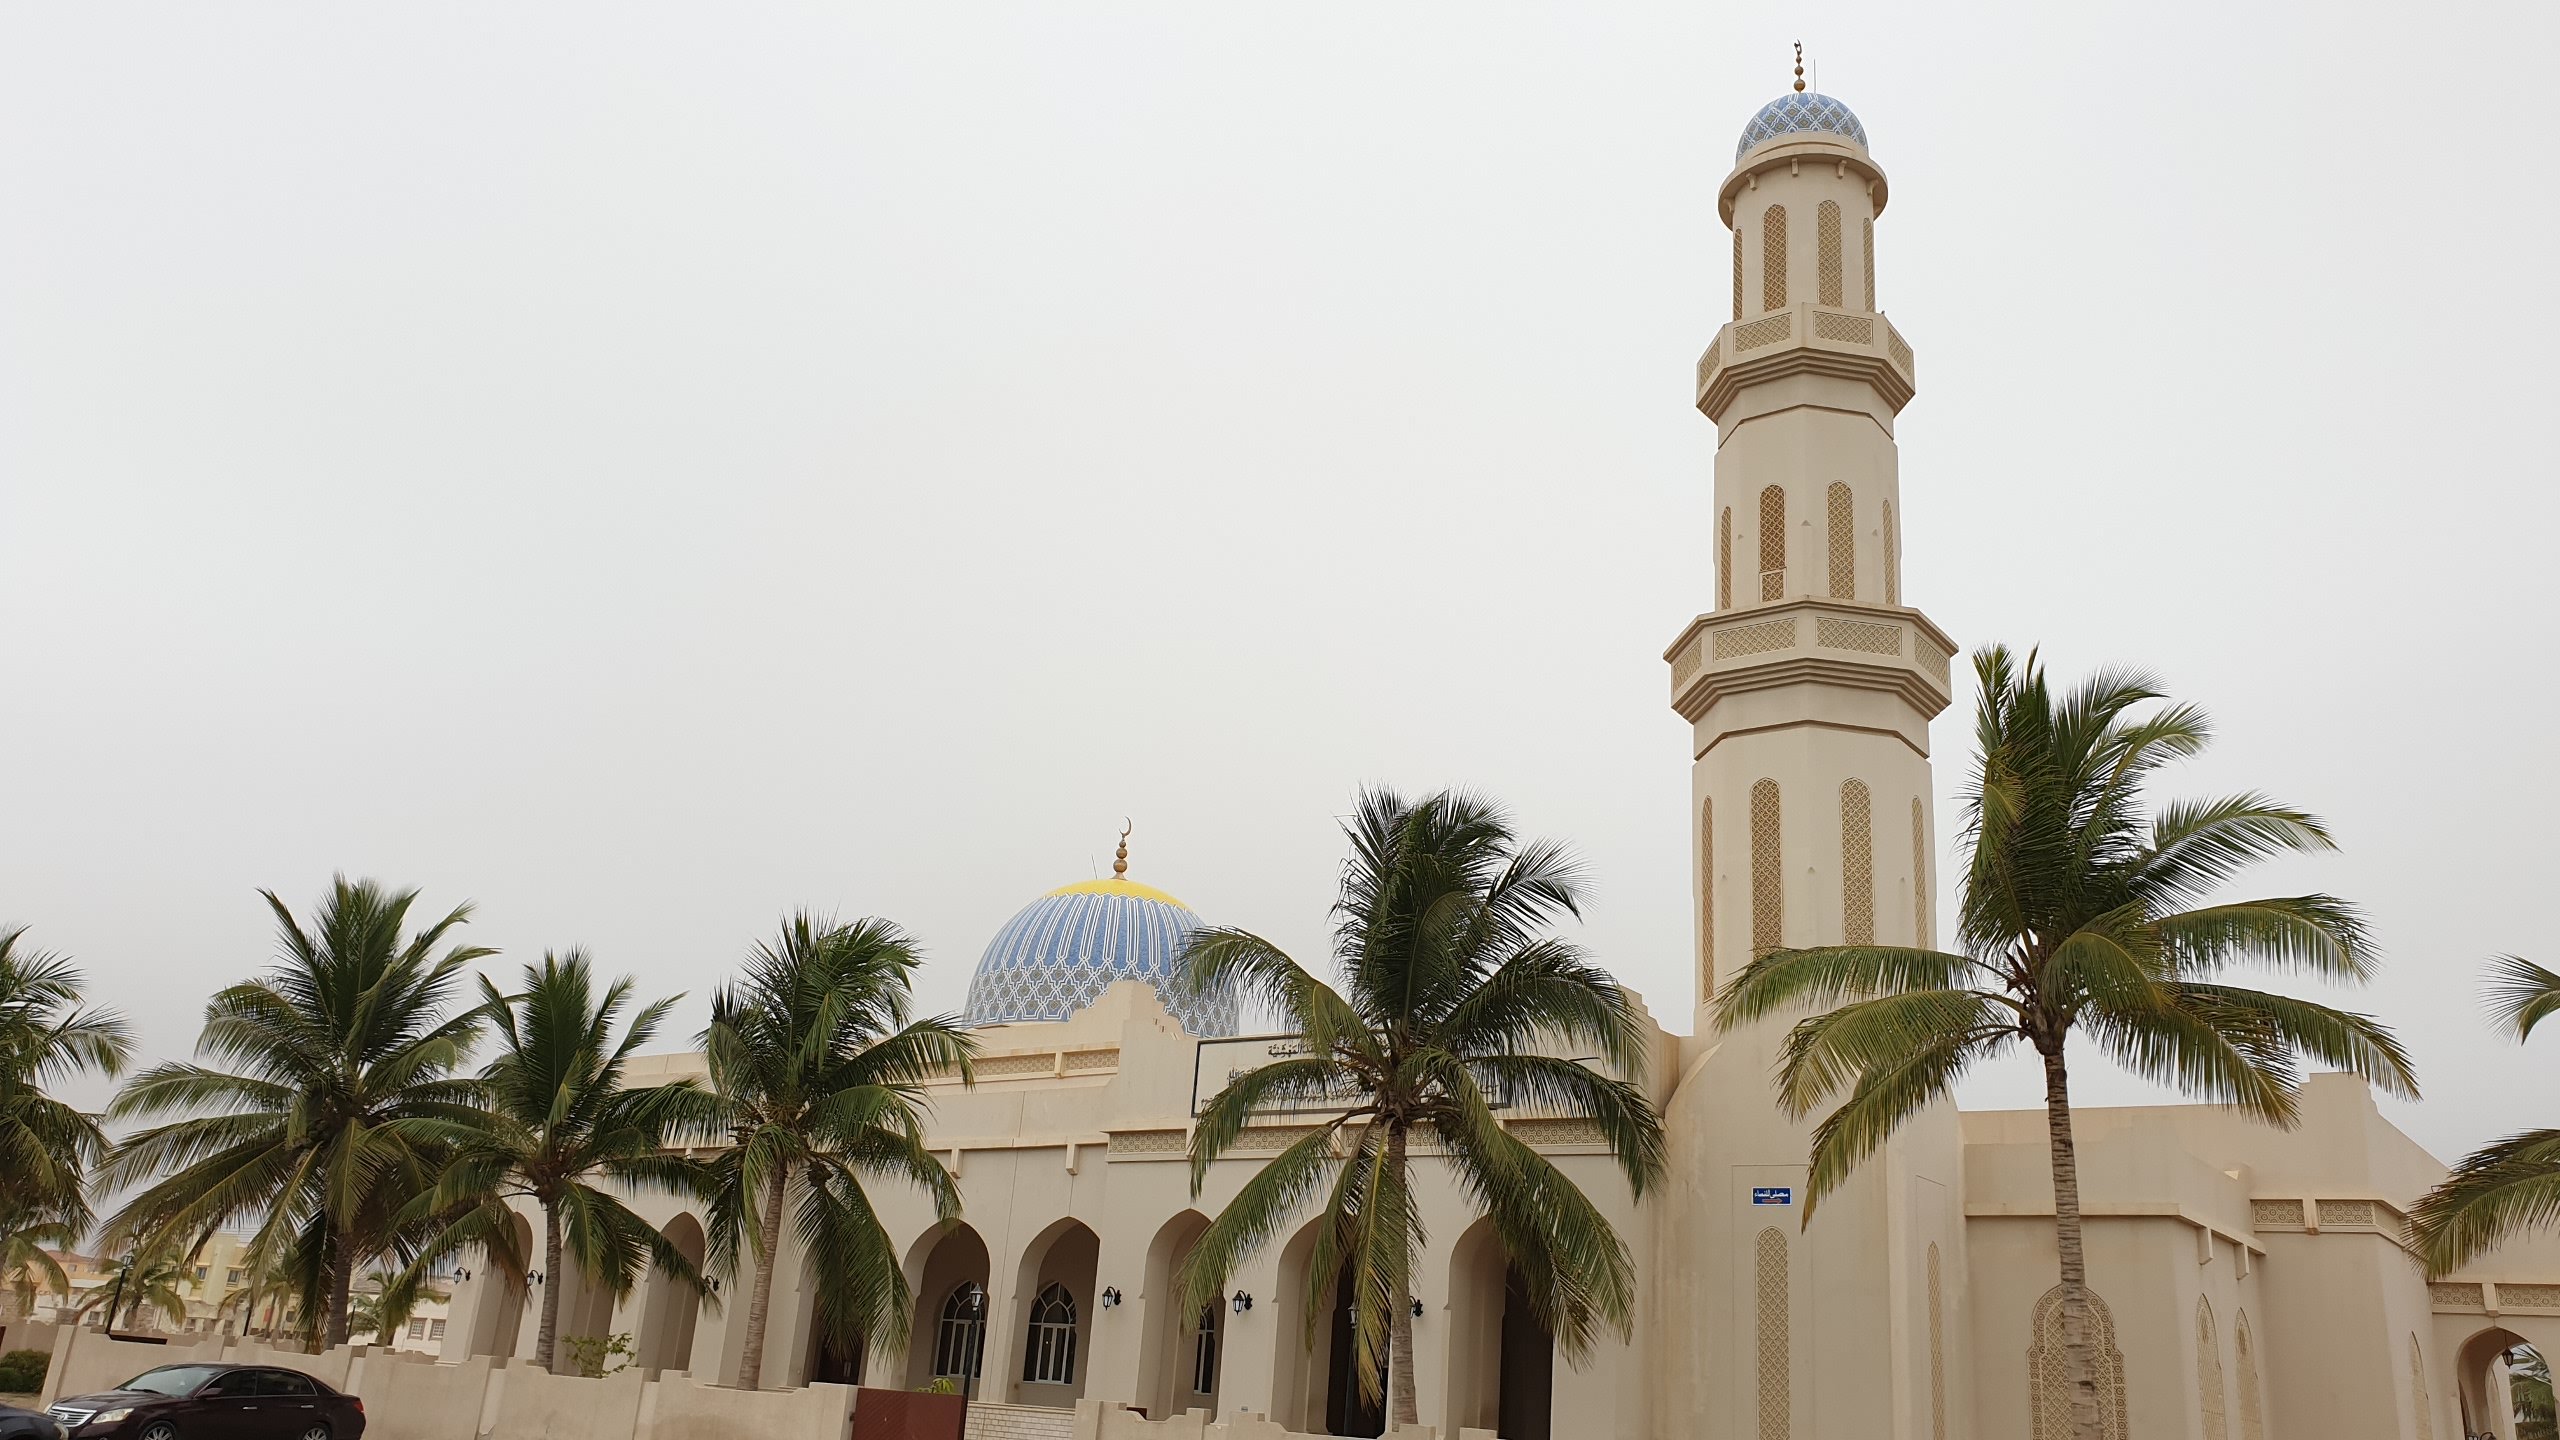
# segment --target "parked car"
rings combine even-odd
[[[111,1390],[56,1400],[47,1412],[66,1440],[297,1440],[359,1440],[366,1426],[362,1402],[302,1373],[278,1368],[215,1364],[180,1364],[153,1368]]]
[[[46,1415],[0,1404],[0,1440],[60,1440],[61,1432]]]

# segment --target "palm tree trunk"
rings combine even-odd
[[[1397,1428],[1419,1424],[1414,1351],[1412,1303],[1409,1280],[1396,1286],[1390,1316],[1390,1425]],[[1395,1183],[1406,1188],[1407,1130],[1399,1124],[1390,1128],[1388,1147],[1388,1164]]]
[[[2064,1349],[2064,1375],[2070,1401],[2070,1431],[2075,1440],[2102,1440],[2100,1411],[2091,1343],[2083,1234],[2067,1076],[2061,1042],[2042,1055],[2046,1079],[2048,1125],[2062,1299],[2061,1308]]]
[[[760,1389],[761,1367],[780,1235],[786,1178],[778,1167],[769,1178],[758,1224],[759,1247],[756,1262],[742,1356],[738,1374],[738,1388],[748,1390]]]
[[[556,1203],[545,1202],[545,1281],[535,1357],[536,1365],[545,1370],[553,1369],[563,1284],[561,1276],[562,1240]]]
[[[324,1278],[326,1306],[320,1348],[324,1351],[346,1344],[349,1336],[354,1244],[352,1234],[343,1231],[332,1236],[332,1244]]]

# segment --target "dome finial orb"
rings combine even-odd
[[[1793,90],[1802,94],[1807,88],[1803,58],[1803,43],[1799,41],[1794,43],[1795,64]]]
[[[1128,817],[1124,817],[1124,826],[1116,852],[1113,868],[1115,879],[1125,879],[1128,869],[1128,852],[1127,839],[1134,828]]]

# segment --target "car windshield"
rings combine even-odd
[[[188,1397],[216,1372],[216,1367],[201,1365],[178,1365],[153,1369],[122,1383],[116,1389],[175,1397]]]

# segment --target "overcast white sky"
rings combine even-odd
[[[1907,595],[1962,642],[2042,643],[2059,669],[2141,662],[2220,717],[2227,739],[2176,788],[2262,786],[2332,817],[2345,853],[2262,878],[2363,900],[2390,954],[2369,1004],[2404,1027],[2431,1098],[2397,1117],[2440,1153],[2545,1122],[2559,1053],[2491,1041],[2475,998],[2478,962],[2506,949],[2554,960],[2551,568],[2556,304],[2545,63],[2560,41],[2551,4],[1499,5],[9,6],[0,18],[0,911],[85,964],[158,1055],[191,1045],[205,994],[270,956],[260,885],[306,905],[337,868],[479,903],[471,935],[519,960],[576,942],[688,1007],[790,906],[893,916],[931,947],[926,1003],[957,1007],[978,949],[1032,895],[1093,874],[1132,815],[1136,876],[1314,955],[1356,785],[1481,786],[1588,857],[1599,897],[1583,938],[1677,1030],[1690,1024],[1685,742],[1659,652],[1711,595],[1707,422],[1690,408],[1691,363],[1725,315],[1727,246],[1712,205],[1737,132],[1805,40],[1895,182],[1878,235],[1881,297],[1920,355],[1921,393],[1902,418]],[[1967,696],[1936,726],[1943,816],[1965,772]],[[1968,1104],[2034,1103],[2022,1061],[1972,1082]],[[2091,1103],[2149,1093],[2091,1064],[2075,1087]]]

